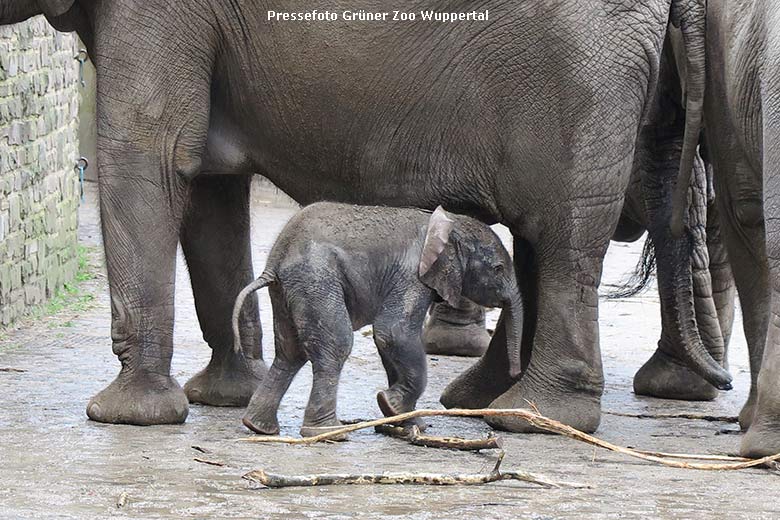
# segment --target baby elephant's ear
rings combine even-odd
[[[454,222],[443,209],[440,205],[430,217],[425,242],[423,247],[418,271],[420,279],[424,284],[437,292],[439,296],[453,306],[458,306],[460,302],[463,275],[461,264],[454,247],[450,242]]]

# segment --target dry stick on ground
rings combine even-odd
[[[589,486],[578,484],[552,481],[543,476],[517,471],[501,471],[500,467],[505,452],[501,452],[493,469],[490,473],[480,474],[420,474],[398,473],[364,474],[327,474],[296,476],[290,476],[268,473],[261,469],[246,473],[242,478],[271,488],[292,487],[303,487],[333,485],[399,484],[436,485],[442,486],[449,485],[477,485],[506,480],[514,480],[527,482],[547,488],[588,488]]]
[[[740,457],[736,456],[722,455],[687,454],[658,452],[642,450],[633,450],[638,453],[662,458],[692,460],[726,461],[737,462],[749,462],[753,460],[748,458]]]
[[[658,414],[650,413],[625,413],[621,412],[605,411],[604,413],[609,415],[645,419],[683,419],[702,420],[712,422],[738,423],[738,416],[722,416],[705,414],[685,413],[676,413],[670,414],[662,413]]]
[[[379,433],[404,440],[414,445],[434,448],[451,449],[465,451],[476,451],[488,449],[499,449],[503,447],[503,441],[500,437],[490,436],[484,439],[466,439],[455,437],[443,437],[429,436],[421,434],[419,428],[415,425],[409,428],[384,424],[376,427],[375,430]]]
[[[196,462],[214,466],[223,467],[225,466],[225,464],[221,462],[208,460],[206,459],[196,457],[192,459]]]
[[[585,433],[559,422],[528,410],[522,409],[455,409],[443,410],[422,409],[402,414],[348,426],[308,438],[274,437],[259,436],[240,439],[247,442],[266,443],[313,444],[354,431],[384,424],[398,424],[417,417],[448,416],[476,417],[497,416],[509,416],[521,418],[537,428],[564,436],[618,453],[671,467],[704,470],[738,470],[762,465],[780,459],[780,453],[758,459],[730,464],[713,464],[691,463],[645,454],[637,450],[616,445]]]

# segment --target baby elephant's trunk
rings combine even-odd
[[[234,337],[234,349],[236,353],[241,352],[242,348],[239,326],[239,320],[244,303],[246,299],[250,294],[271,284],[276,279],[273,275],[266,271],[258,278],[243,289],[236,298],[232,315],[232,326]]]

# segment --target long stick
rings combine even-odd
[[[259,436],[240,439],[247,442],[301,444],[313,444],[347,433],[384,424],[399,423],[418,417],[447,416],[476,417],[499,416],[508,416],[519,417],[537,428],[564,436],[614,452],[671,467],[704,470],[738,470],[762,465],[780,459],[780,453],[758,459],[728,464],[715,464],[691,463],[645,454],[633,449],[613,444],[580,431],[562,423],[525,409],[455,409],[443,410],[421,409],[415,411],[347,426],[308,438],[270,437]]]
[[[294,487],[304,487],[334,485],[400,484],[433,485],[443,486],[456,485],[477,485],[506,480],[514,480],[527,482],[547,488],[588,488],[584,485],[553,481],[543,476],[519,471],[501,471],[500,466],[504,455],[502,451],[491,473],[479,474],[429,474],[391,473],[369,474],[326,474],[291,476],[269,473],[261,469],[246,473],[242,478],[271,488]]]

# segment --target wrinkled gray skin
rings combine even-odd
[[[698,164],[691,193],[692,199],[690,221],[699,227],[690,227],[697,232],[690,235],[690,274],[693,278],[693,297],[698,335],[690,339],[681,338],[675,323],[681,316],[670,311],[669,296],[674,294],[675,266],[684,265],[670,262],[677,254],[684,254],[685,250],[669,246],[674,240],[664,241],[661,251],[653,249],[658,270],[659,295],[662,303],[662,331],[657,350],[637,373],[634,379],[635,394],[671,399],[702,401],[715,399],[719,391],[692,370],[684,355],[684,341],[701,341],[724,368],[728,367],[727,353],[734,316],[735,287],[725,249],[721,239],[714,198],[709,203],[704,196],[708,185],[703,164]],[[628,220],[628,198],[619,230],[626,219],[626,229],[644,230],[642,208],[632,207],[630,211],[636,211]],[[651,268],[646,257],[641,260],[641,269]],[[637,186],[630,188],[629,192],[637,190]],[[646,246],[645,256],[649,253]]]
[[[694,137],[687,139],[680,172],[691,170],[701,113],[696,109],[703,87],[703,11],[698,0],[626,0],[519,2],[488,0],[479,5],[490,10],[490,22],[449,24],[271,23],[265,19],[267,9],[286,10],[301,7],[297,2],[204,1],[122,0],[37,0],[55,28],[78,31],[97,65],[98,161],[102,222],[112,306],[112,347],[123,365],[117,379],[90,401],[86,414],[95,421],[151,424],[183,422],[188,414],[187,399],[212,404],[243,404],[262,376],[256,298],[241,325],[245,355],[233,353],[230,320],[234,296],[253,279],[248,244],[247,175],[260,172],[300,203],[326,200],[432,209],[438,205],[491,223],[501,222],[511,229],[524,303],[524,374],[516,381],[507,369],[505,315],[484,357],[454,384],[451,402],[460,406],[522,407],[532,400],[544,414],[587,432],[599,426],[603,378],[598,339],[598,294],[603,258],[620,213],[629,178],[638,131],[656,83],[660,53],[669,18],[685,29],[690,65],[687,122]],[[209,366],[182,389],[171,376],[175,253],[180,239],[189,265],[201,328],[213,352]],[[386,9],[386,1],[309,1],[306,9]],[[731,379],[704,350],[696,355],[702,374],[719,386]],[[462,1],[406,2],[404,8],[451,11],[468,7]],[[0,24],[19,20],[19,0],[0,0]],[[491,420],[492,425],[518,431],[533,431],[527,423]]]
[[[771,0],[709,0],[707,26],[708,81],[705,102],[705,125],[706,155],[714,173],[717,209],[722,225],[723,240],[726,246],[742,308],[744,330],[749,350],[752,381],[750,396],[740,415],[740,424],[747,430],[740,449],[745,456],[761,456],[780,452],[780,324],[776,318],[780,313],[780,208],[777,198],[780,193],[780,4]]]
[[[640,134],[632,176],[621,218],[612,240],[631,241],[647,230],[655,252],[662,321],[662,332],[657,351],[635,376],[634,389],[637,394],[666,398],[693,400],[711,400],[717,396],[717,389],[692,370],[686,349],[689,342],[701,342],[718,362],[726,367],[726,347],[733,319],[733,285],[727,259],[720,239],[711,182],[701,160],[697,161],[689,192],[689,214],[686,234],[679,238],[672,237],[670,230],[673,196],[685,132],[685,113],[680,77],[672,43],[679,41],[679,33],[671,31],[664,48],[658,89],[650,115]],[[680,279],[692,279],[692,293],[686,294],[678,290]],[[697,326],[693,333],[680,326],[681,321],[695,319]]]
[[[263,275],[239,294],[233,314],[234,333],[239,336],[239,317],[246,295],[268,285],[273,306],[276,355],[268,373],[250,401],[242,422],[258,434],[276,434],[279,430],[277,415],[279,404],[295,375],[307,360],[312,362],[313,382],[301,432],[303,436],[317,435],[325,429],[342,426],[336,415],[337,390],[341,370],[352,349],[353,331],[372,323],[374,339],[388,377],[389,389],[378,393],[377,400],[386,417],[413,410],[427,383],[427,363],[421,337],[423,321],[432,302],[439,299],[457,307],[463,298],[480,305],[503,308],[509,318],[510,367],[519,375],[522,328],[522,306],[511,257],[490,227],[472,218],[450,214],[439,208],[432,214],[414,209],[317,203],[303,209],[288,222],[272,248]]]
[[[678,239],[671,236],[669,228],[673,194],[684,139],[685,111],[677,65],[670,39],[666,38],[658,88],[650,114],[640,134],[631,177],[622,213],[611,240],[632,243],[649,230],[658,271],[659,292],[661,301],[662,332],[657,351],[635,376],[634,389],[637,394],[665,398],[691,400],[713,400],[719,391],[689,367],[690,359],[686,352],[692,342],[701,343],[726,368],[726,350],[733,320],[735,289],[724,247],[721,240],[712,184],[701,159],[697,160],[690,190],[688,233]],[[457,334],[463,330],[484,332],[483,316],[473,306],[456,310],[442,302],[436,306],[426,326],[424,335],[435,336],[439,342],[433,353],[450,354],[466,351],[479,342],[479,335]],[[689,294],[679,292],[679,278],[692,279],[693,292]],[[694,315],[697,325],[693,334],[679,324]],[[645,256],[638,276],[643,277],[652,260]]]

